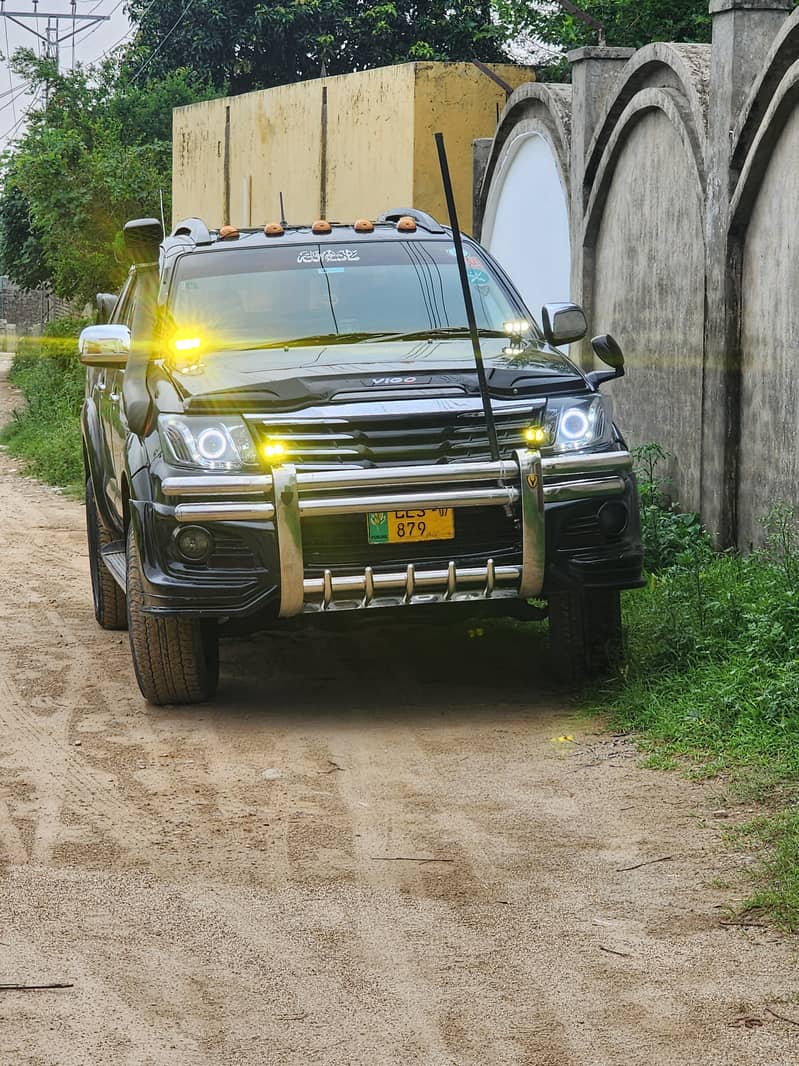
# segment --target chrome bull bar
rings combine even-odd
[[[632,459],[627,451],[569,455],[543,458],[537,451],[519,450],[511,460],[384,468],[305,471],[285,462],[264,475],[205,475],[170,477],[161,484],[166,497],[195,502],[178,502],[174,511],[178,523],[226,521],[274,521],[277,532],[281,582],[280,615],[285,617],[311,611],[416,603],[509,597],[534,598],[542,591],[545,561],[544,504],[591,497],[621,495],[626,487],[622,474],[631,469]],[[305,575],[302,539],[302,518],[410,509],[486,507],[500,506],[514,511],[520,518],[522,566],[496,566],[491,558],[484,565],[458,568],[451,560],[446,570],[407,569],[379,574],[367,565],[362,572],[344,575],[325,570],[323,577]]]

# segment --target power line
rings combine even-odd
[[[16,86],[11,94],[11,99],[0,107],[0,113],[8,109],[8,107],[12,107],[14,119],[16,122],[16,100],[28,91],[28,86],[24,83]],[[8,91],[2,95],[9,95],[10,91]]]
[[[132,77],[131,81],[135,81],[142,72],[153,60],[158,54],[186,16],[196,0],[188,0],[188,3],[174,24],[145,62],[140,67]]]
[[[64,42],[71,39],[83,28],[80,23],[89,24],[109,21],[109,16],[92,13],[78,14],[73,4],[71,14],[48,12],[39,13],[38,6],[39,0],[34,0],[34,12],[11,11],[5,10],[5,0],[0,0],[0,16],[7,21],[9,20],[35,36],[38,43],[40,56],[44,47],[44,58],[55,61],[58,65],[60,45]],[[60,36],[60,22],[72,23],[72,31]],[[39,27],[39,17],[47,19],[46,32],[42,34]],[[25,23],[31,19],[35,20],[35,28]]]
[[[23,113],[10,129],[0,136],[0,142],[5,142],[15,134],[17,130],[40,100],[41,92],[39,90]]]
[[[84,34],[80,39],[81,44],[85,43],[101,27],[101,23],[97,23],[89,27],[84,27],[74,33],[76,39],[80,34]],[[107,17],[110,20],[126,0],[119,0],[110,11]],[[98,0],[95,6],[89,14],[93,13],[104,0]],[[127,31],[117,44],[121,42],[130,31]],[[113,45],[109,51],[113,49],[117,45]],[[90,3],[90,0],[85,1]],[[95,59],[90,62],[95,62]]]
[[[8,67],[10,91],[13,92],[13,79],[11,65],[10,46],[9,42],[8,21],[4,19],[4,25],[6,49],[6,60]],[[14,119],[16,122],[16,109],[14,106]]]

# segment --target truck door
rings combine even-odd
[[[108,478],[106,488],[108,501],[121,528],[123,522],[122,493],[122,467],[119,461],[123,458],[119,442],[120,424],[119,408],[124,370],[108,369],[102,372],[104,376],[98,404],[107,451],[107,472]],[[132,273],[111,318],[112,323],[126,325],[130,328],[136,298],[137,278]]]

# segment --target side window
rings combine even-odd
[[[118,300],[110,319],[110,322],[114,324],[124,324],[130,326],[136,283],[136,278],[134,274],[130,275],[121,292]]]

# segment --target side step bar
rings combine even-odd
[[[102,558],[103,562],[120,588],[125,592],[126,590],[126,555],[125,546],[122,541],[107,544],[101,551]]]

